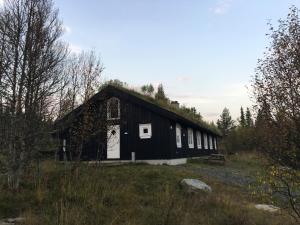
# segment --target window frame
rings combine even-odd
[[[202,143],[201,136],[201,132],[200,131],[196,131],[196,135],[197,147],[198,149],[202,149]]]
[[[180,124],[176,124],[175,134],[176,144],[177,148],[182,148],[182,129]],[[177,138],[178,136],[178,140]]]
[[[214,149],[213,144],[213,138],[210,134],[209,137],[209,149],[212,150]]]
[[[215,136],[214,141],[214,149],[217,150],[217,138]]]
[[[191,149],[195,147],[194,142],[194,133],[192,128],[188,128],[188,147]]]
[[[205,133],[203,133],[204,146],[204,150],[205,148],[207,151],[208,147],[208,135]]]
[[[108,99],[107,102],[107,120],[115,120],[120,119],[120,99],[119,99],[115,97],[112,97]],[[110,107],[112,99],[113,100],[117,100],[118,108],[118,117],[111,117],[111,107]]]
[[[148,139],[152,138],[152,124],[150,123],[146,123],[148,124],[139,124],[139,135],[140,139]],[[146,128],[148,132],[146,133],[144,133],[144,131]]]

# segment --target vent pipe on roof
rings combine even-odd
[[[179,102],[177,101],[171,101],[171,105],[175,107],[175,108],[179,108]]]

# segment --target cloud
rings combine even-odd
[[[191,77],[189,76],[181,76],[177,77],[177,80],[180,82],[187,82],[191,80]]]
[[[221,15],[226,14],[229,10],[231,6],[232,2],[232,0],[219,0],[216,4],[215,6],[210,9],[212,13],[216,14],[217,15]]]
[[[201,114],[206,121],[214,121],[216,122],[224,107],[229,108],[231,114],[234,119],[239,117],[240,109],[241,106],[246,107],[251,107],[252,104],[249,98],[249,91],[246,86],[246,83],[243,82],[227,83],[220,87],[216,87],[216,89],[210,91],[212,92],[207,92],[207,90],[193,90],[195,91],[180,90],[174,91],[176,90],[168,88],[168,90],[173,90],[167,93],[171,100],[177,100],[181,105],[185,105],[189,107],[195,107]]]
[[[0,0],[0,7],[3,6],[4,2],[4,0]]]

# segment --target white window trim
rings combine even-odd
[[[214,149],[217,150],[217,138],[215,136],[214,141]]]
[[[151,123],[147,124],[139,124],[139,135],[140,139],[150,139],[152,136],[152,128]],[[144,129],[148,129],[148,133],[144,133]]]
[[[203,148],[202,147],[201,132],[199,131],[197,131],[196,134],[197,148],[199,149]]]
[[[181,138],[182,140],[181,135],[181,128],[180,124],[176,124],[176,142],[177,148],[182,148],[182,141]],[[178,136],[178,140],[177,138]]]
[[[206,133],[203,134],[204,144],[204,149],[208,149],[208,137]]]
[[[210,150],[213,150],[213,139],[211,135],[209,135],[209,146]]]
[[[107,120],[115,120],[120,119],[120,100],[118,98],[114,97],[113,97],[109,99],[108,98],[107,105]],[[114,118],[111,117],[110,103],[112,99],[116,99],[118,102],[118,117]]]
[[[194,148],[194,139],[193,130],[190,128],[188,128],[188,144],[189,148]]]

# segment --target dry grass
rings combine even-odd
[[[43,224],[50,224],[79,225],[86,224],[155,225],[195,225],[199,224],[212,225],[267,225],[287,225],[294,223],[288,216],[277,214],[271,214],[259,211],[253,208],[253,203],[258,199],[253,199],[249,193],[242,189],[221,183],[213,179],[200,177],[195,173],[182,169],[169,166],[152,166],[140,164],[115,166],[103,166],[99,167],[83,165],[73,171],[69,168],[65,168],[62,164],[54,164],[54,162],[45,162],[43,166],[43,173],[39,185],[35,187],[34,177],[28,176],[19,193],[11,193],[2,184],[0,195],[0,217],[16,216],[23,215],[27,218],[26,225]],[[200,178],[212,186],[213,193],[208,195],[204,193],[189,194],[179,185],[181,178]]]

